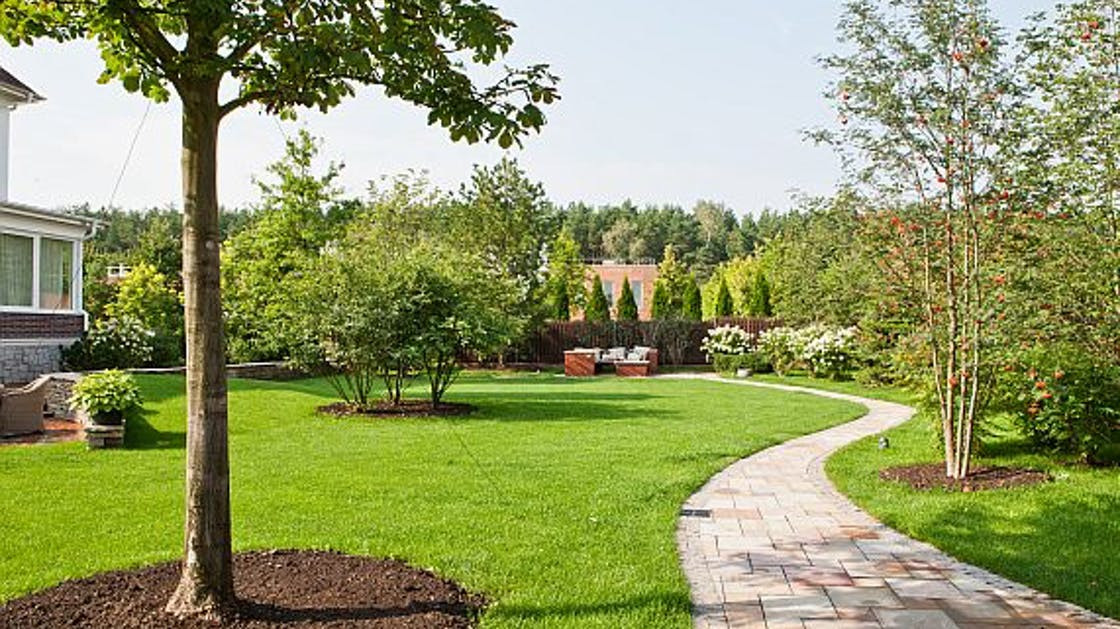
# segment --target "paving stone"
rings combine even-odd
[[[872,607],[903,608],[902,602],[889,587],[882,587],[832,586],[824,588],[836,607],[853,608],[868,608]]]
[[[809,620],[803,621],[804,629],[880,629],[881,625],[877,621],[867,620],[837,619],[839,620]]]
[[[888,610],[875,610],[881,625],[886,629],[958,629],[958,625],[944,612],[939,610]]]
[[[808,586],[848,586],[853,585],[851,577],[843,570],[839,568],[829,568],[814,566],[812,567],[785,567],[785,574],[790,582]]]
[[[931,546],[905,537],[879,523],[838,494],[823,472],[823,461],[838,447],[905,422],[914,412],[909,407],[837,393],[803,390],[816,395],[854,401],[869,408],[868,414],[854,422],[789,441],[732,464],[686,501],[693,508],[712,509],[711,519],[681,518],[678,527],[678,549],[692,592],[695,626],[709,629],[739,627],[838,629],[846,627],[889,627],[924,629],[1027,626],[1102,627],[1120,629],[1120,625],[973,566],[957,562]],[[788,390],[792,387],[728,379],[728,383]],[[693,378],[705,376],[677,375],[664,377]]]
[[[837,618],[837,614],[829,598],[824,595],[794,595],[790,596],[761,596],[762,607],[768,624],[774,619],[791,618],[801,619],[824,618]]]
[[[944,599],[961,598],[965,596],[947,580],[915,579],[905,578],[886,578],[888,585],[901,597],[932,599]]]

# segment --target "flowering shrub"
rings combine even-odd
[[[723,375],[733,375],[741,369],[756,373],[770,371],[770,365],[766,356],[756,350],[757,341],[755,337],[737,326],[723,325],[709,330],[701,346],[717,372]]]
[[[801,351],[804,345],[803,332],[790,327],[779,327],[763,331],[759,337],[759,351],[767,357],[775,372],[783,374],[799,366],[801,359]]]
[[[701,349],[707,354],[710,360],[715,355],[740,355],[748,353],[754,345],[754,339],[748,333],[737,326],[723,325],[709,330],[701,345]]]
[[[85,336],[63,352],[63,362],[67,368],[81,371],[98,369],[140,367],[152,363],[156,333],[146,327],[136,318],[129,316],[123,316],[119,318],[96,322]]]
[[[1036,446],[1077,455],[1086,462],[1094,464],[1119,461],[1120,447],[1120,367],[1103,363],[1074,348],[1054,346],[1027,351],[1019,357],[1018,364],[1009,364],[1001,381],[1001,395],[1024,433]]]
[[[801,349],[801,357],[814,376],[822,376],[834,379],[841,377],[854,369],[857,348],[855,327],[830,329],[820,328],[812,330],[813,333]]]
[[[855,328],[830,328],[825,326],[816,325],[798,329],[783,327],[766,330],[759,336],[759,349],[769,360],[775,371],[781,374],[797,368],[807,369],[815,376],[838,378],[848,373],[855,367],[857,348]]]

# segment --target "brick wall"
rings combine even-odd
[[[599,276],[604,286],[604,291],[609,289],[612,294],[607,297],[611,307],[612,317],[617,316],[616,303],[621,293],[623,281],[629,280],[632,285],[641,320],[647,320],[651,319],[652,299],[655,283],[658,277],[658,266],[650,264],[610,264],[604,263],[589,266],[592,274]],[[593,280],[589,279],[586,287],[590,291]]]
[[[57,339],[74,340],[81,336],[84,329],[84,318],[81,314],[66,314],[17,313],[0,312],[0,340],[9,339]]]

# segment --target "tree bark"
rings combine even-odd
[[[186,344],[187,436],[185,548],[181,579],[166,608],[170,613],[221,618],[234,603],[230,525],[229,474],[224,328],[221,310],[218,205],[216,185],[218,127],[220,120],[217,80],[197,80],[180,90],[183,106],[182,133],[183,244]]]

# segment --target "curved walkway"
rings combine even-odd
[[[866,406],[870,411],[858,420],[783,443],[739,461],[719,473],[685,503],[678,527],[678,547],[692,592],[695,625],[702,628],[755,627],[835,628],[858,627],[922,628],[1023,627],[1120,627],[1117,623],[975,567],[957,561],[930,546],[907,537],[879,523],[839,494],[823,472],[824,459],[841,446],[905,422],[915,411],[903,405],[818,390],[699,375],[675,375],[666,378],[702,378],[729,383],[794,391],[855,402]]]

